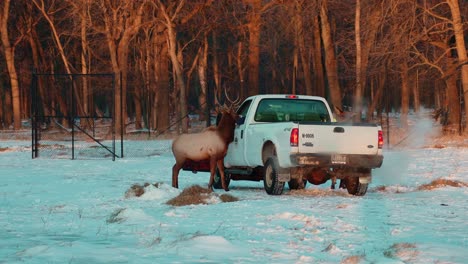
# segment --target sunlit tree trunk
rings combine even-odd
[[[0,35],[5,56],[8,71],[12,94],[12,101],[14,129],[17,130],[21,128],[21,118],[20,91],[17,73],[15,66],[14,48],[10,45],[10,39],[8,33],[8,21],[10,9],[10,0],[5,0],[2,4],[2,9],[0,17]]]

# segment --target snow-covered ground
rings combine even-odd
[[[171,168],[174,160],[170,151],[170,140],[151,141],[144,144],[153,146],[158,154],[150,157],[106,160],[31,159],[30,141],[0,140],[0,263],[341,263],[468,263],[468,187],[441,186],[430,190],[421,190],[421,186],[441,178],[464,184],[468,183],[468,148],[451,147],[436,148],[424,141],[423,131],[431,131],[432,121],[417,123],[418,133],[410,133],[405,143],[394,149],[386,149],[383,167],[373,171],[373,181],[367,194],[363,197],[350,196],[343,190],[329,190],[329,184],[314,187],[309,184],[305,190],[293,192],[286,188],[282,196],[270,196],[265,193],[262,182],[231,181],[229,194],[239,198],[237,202],[223,203],[214,197],[207,204],[178,207],[167,205],[167,201],[176,196],[185,188],[194,185],[206,186],[210,176],[206,173],[181,172],[178,189],[171,188]],[[143,196],[126,198],[125,194],[132,185],[159,182],[158,188],[150,184]],[[223,190],[216,190],[216,194],[224,194]],[[131,141],[125,144],[139,144]]]

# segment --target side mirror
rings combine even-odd
[[[243,116],[239,116],[239,117],[236,122],[236,125],[240,126],[241,125],[245,123],[245,117]]]

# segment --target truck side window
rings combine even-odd
[[[250,107],[252,100],[247,100],[249,101],[245,101],[239,108],[236,113],[239,115],[239,118],[237,122],[238,125],[242,125],[245,121],[245,118],[248,111]]]

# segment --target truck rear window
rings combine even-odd
[[[303,100],[299,99],[295,100],[287,99],[262,99],[259,103],[254,118],[255,122],[287,122],[292,121],[297,122],[301,121],[316,122],[330,122],[330,117],[326,106],[323,101],[315,100]]]

